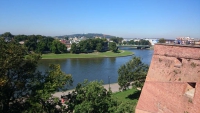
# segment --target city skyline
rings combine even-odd
[[[1,7],[0,14],[1,15],[0,22],[0,34],[6,32],[10,32],[15,35],[22,34],[28,35],[37,34],[48,36],[58,36],[74,34],[89,33],[101,33],[109,35],[117,36],[125,38],[175,38],[183,36],[189,36],[192,38],[200,38],[200,0],[161,0],[163,1],[157,0],[128,0],[124,1],[116,0],[108,0],[110,1],[102,0],[97,1],[89,0],[61,0],[57,1],[49,0],[38,0],[30,1],[22,0],[18,1],[14,0],[0,0]]]

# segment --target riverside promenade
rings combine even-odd
[[[55,97],[61,98],[61,95],[67,95],[68,93],[73,91],[75,89],[71,89],[73,90],[69,90],[64,92],[57,92],[52,95]],[[114,92],[118,92],[119,91],[119,87],[121,87],[117,84],[119,83],[112,83],[114,84],[110,84],[111,91]],[[105,89],[106,88],[108,91],[109,89],[109,84],[105,84],[107,85],[103,85]]]

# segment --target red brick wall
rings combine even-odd
[[[146,80],[136,108],[136,113],[200,113],[200,47],[185,46],[169,45],[155,45],[154,50],[154,54],[150,66]],[[189,97],[185,94],[188,84],[188,82],[196,83],[195,92],[193,98]]]

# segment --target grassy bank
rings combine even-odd
[[[120,50],[120,52],[118,53],[114,53],[110,51],[104,52],[97,52],[85,54],[86,53],[76,54],[67,53],[63,54],[52,54],[54,53],[44,54],[42,55],[42,59],[60,59],[75,58],[93,58],[108,57],[116,57],[125,56],[132,55],[133,53],[129,51]]]
[[[132,105],[135,112],[135,108],[139,98],[140,94],[141,91],[140,91],[135,88],[132,88],[134,89],[130,89],[122,92],[113,93],[112,95],[114,99],[115,97],[117,100],[122,102],[126,102],[130,103],[131,107]]]

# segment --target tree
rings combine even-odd
[[[72,83],[72,79],[71,75],[67,75],[61,71],[59,66],[57,65],[52,65],[50,66],[50,70],[43,74],[37,71],[36,72],[37,62],[40,58],[40,56],[36,54],[28,54],[27,56],[27,50],[20,45],[13,42],[5,42],[4,39],[0,38],[0,65],[0,76],[0,112],[4,113],[13,112],[19,113],[24,112],[47,112],[56,111],[55,105],[59,104],[59,103],[58,99],[51,98],[51,94],[59,90],[66,90],[66,89],[65,85],[69,85]]]
[[[123,39],[124,38],[114,37],[109,39],[111,40],[117,44],[121,44]]]
[[[165,43],[167,41],[163,38],[160,38],[158,42],[159,43]]]
[[[128,41],[129,46],[130,45],[134,45],[135,44],[134,40],[129,40],[131,41]]]
[[[115,42],[110,42],[109,45],[109,49],[114,52],[118,52],[116,51],[118,50]]]
[[[45,73],[45,75],[39,76],[37,80],[34,81],[34,84],[31,91],[33,92],[27,100],[28,101],[27,103],[31,105],[27,111],[36,112],[46,112],[50,113],[58,111],[58,109],[54,108],[58,105],[60,105],[61,108],[62,106],[62,105],[58,98],[55,98],[51,96],[51,95],[57,91],[66,91],[68,86],[72,84],[72,77],[70,74],[66,74],[61,71],[60,66],[61,65],[55,65],[51,64],[50,66],[50,70]]]
[[[70,53],[76,53],[77,52],[77,48],[76,43],[72,43],[70,51],[72,52]]]
[[[89,41],[91,40],[85,40],[81,41],[78,43],[80,50],[81,53],[86,53],[90,50],[92,50],[92,46],[91,48]]]
[[[103,47],[101,43],[98,43],[96,47],[96,50],[100,52],[103,50]]]
[[[144,64],[139,57],[135,57],[135,55],[130,61],[123,65],[118,69],[118,75],[119,75],[118,79],[118,83],[120,87],[120,89],[125,90],[127,89],[131,82],[133,82],[133,86],[134,85],[137,87],[142,87],[144,83],[148,69],[148,65]]]
[[[35,51],[37,47],[38,37],[35,35],[30,35],[32,36],[28,36],[27,39],[24,44],[28,49],[28,51]]]
[[[14,36],[9,32],[6,32],[0,36],[3,37],[6,41],[10,41]]]
[[[15,41],[18,42],[27,40],[27,37],[29,36],[23,35],[15,35],[14,38]]]
[[[74,91],[68,95],[69,97],[69,101],[65,103],[68,105],[68,111],[73,111],[76,113],[104,113],[109,112],[110,108],[111,110],[113,106],[117,106],[117,105],[116,101],[111,98],[111,96],[112,92],[108,91],[103,87],[102,82],[94,81],[91,82],[85,81],[81,84],[78,84],[76,87],[75,91]]]
[[[69,40],[69,37],[67,36],[65,37],[64,38],[64,39]]]
[[[127,41],[123,41],[123,45],[126,45],[127,43]]]
[[[134,113],[133,104],[134,103],[126,102],[122,102],[118,101],[117,104],[118,104],[117,108],[114,109],[114,113]]]
[[[38,53],[42,53],[45,49],[46,44],[42,41],[40,41],[37,45],[36,53],[37,52]]]
[[[139,45],[139,42],[138,41],[134,41],[134,45]]]
[[[50,37],[44,37],[40,40],[39,41],[37,44],[37,47],[36,52],[41,53],[45,51],[50,51],[52,46],[52,41],[53,43],[54,39]]]
[[[140,39],[142,40],[139,41],[141,45],[150,45],[150,42],[147,40]]]
[[[65,44],[63,44],[58,40],[54,40],[52,43],[51,47],[51,51],[56,54],[58,54],[63,53],[67,51],[67,46],[66,48]]]

